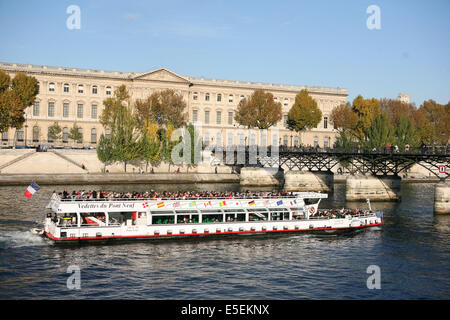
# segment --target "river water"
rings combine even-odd
[[[402,203],[372,203],[373,208],[384,211],[385,225],[344,235],[325,235],[303,234],[261,238],[241,237],[217,240],[131,243],[110,246],[102,245],[66,248],[54,246],[50,242],[30,233],[29,229],[37,226],[44,219],[45,207],[53,190],[105,189],[118,191],[169,190],[239,190],[239,185],[230,184],[164,185],[132,185],[99,186],[44,186],[29,200],[23,194],[27,186],[0,187],[0,299],[240,299],[450,299],[450,216],[437,216],[433,212],[434,184],[402,184]],[[335,191],[320,207],[366,207],[365,203],[345,203],[345,184],[335,184]],[[66,285],[74,266],[80,270],[80,289],[74,289]],[[367,289],[368,278],[379,274],[380,289]],[[368,266],[378,266],[378,273],[368,272]]]

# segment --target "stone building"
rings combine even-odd
[[[134,99],[144,98],[156,91],[172,89],[183,96],[187,104],[188,122],[200,125],[204,143],[230,145],[261,143],[270,144],[276,143],[287,146],[306,145],[325,147],[332,147],[337,133],[329,119],[332,109],[345,101],[348,94],[346,89],[308,86],[301,86],[228,80],[210,79],[182,76],[163,68],[144,73],[110,71],[7,63],[0,63],[0,69],[8,73],[12,77],[19,72],[38,78],[40,90],[35,103],[26,110],[26,121],[23,128],[18,130],[11,129],[1,134],[1,145],[36,145],[40,143],[48,143],[62,146],[95,147],[105,130],[98,121],[103,109],[103,100],[113,95],[115,89],[124,83]],[[276,100],[282,103],[283,120],[264,134],[241,127],[234,121],[234,114],[241,99],[250,96],[255,89],[263,89],[273,94]],[[303,89],[307,89],[309,93],[317,102],[323,114],[323,118],[317,128],[299,134],[286,128],[287,115],[295,100],[296,94]],[[51,141],[48,136],[48,130],[56,121],[63,130],[61,141]],[[68,135],[75,122],[81,129],[83,138],[81,143],[70,141]]]

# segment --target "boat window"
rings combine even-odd
[[[269,211],[274,212],[286,212],[289,210],[286,208],[269,208]]]
[[[267,212],[267,208],[257,208],[253,209],[247,209],[249,213],[250,212]]]
[[[197,214],[190,214],[192,215],[187,214],[185,215],[178,215],[177,218],[177,222],[178,224],[185,223],[198,223],[199,221],[199,215]]]
[[[203,214],[202,219],[202,223],[208,223],[219,222],[223,222],[223,214]]]
[[[230,222],[245,221],[245,213],[238,213],[240,214],[234,213],[227,213],[225,216],[225,220],[226,222]]]
[[[321,199],[304,199],[304,201],[305,205],[309,205],[319,203],[317,202]]]
[[[173,224],[174,222],[174,216],[172,215],[161,215],[163,216],[158,215],[153,217],[153,224]]]
[[[121,212],[109,212],[109,225],[118,225],[122,224],[125,220],[124,214]],[[131,215],[130,213],[129,219],[131,219]]]
[[[77,219],[77,214],[75,213],[65,213],[61,216],[58,216],[59,220],[59,224],[60,226],[71,227],[71,226],[76,227],[78,222]]]
[[[275,220],[273,221],[280,220],[288,220],[289,218],[289,212],[283,211],[280,211],[276,212],[271,212],[271,220]]]
[[[267,212],[260,212],[254,211],[256,212],[249,212],[249,221],[267,221],[268,219],[269,213]]]
[[[106,217],[104,212],[83,212],[85,213],[80,213],[81,217],[81,226],[89,226],[87,227],[93,226],[91,227],[101,226],[106,224]]]

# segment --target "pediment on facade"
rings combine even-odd
[[[136,76],[132,79],[139,80],[146,80],[165,81],[182,83],[186,83],[186,84],[190,83],[190,81],[183,77],[178,75],[175,73],[171,71],[164,68],[161,68],[156,70],[139,75]]]

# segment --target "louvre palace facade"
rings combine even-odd
[[[186,76],[182,76],[163,68],[143,73],[110,71],[33,65],[10,63],[0,63],[0,68],[12,77],[20,71],[39,80],[39,93],[34,104],[26,109],[26,121],[23,128],[19,130],[12,129],[1,133],[1,146],[34,146],[45,143],[60,146],[95,147],[102,133],[108,134],[98,120],[103,110],[103,100],[113,95],[115,89],[125,84],[134,99],[145,98],[153,92],[168,89],[172,89],[183,96],[187,105],[188,122],[197,125],[200,129],[205,144],[220,144],[224,146],[258,144],[275,144],[290,146],[308,145],[328,148],[333,146],[337,133],[329,119],[333,108],[346,102],[347,89],[309,86],[301,86],[228,80],[210,79]],[[249,130],[234,122],[234,114],[241,99],[251,95],[255,89],[262,89],[272,93],[277,101],[282,103],[283,119],[264,134],[255,130]],[[306,132],[297,133],[286,128],[287,115],[295,100],[295,96],[303,89],[307,89],[309,93],[316,101],[323,114],[322,120],[316,128]],[[62,140],[52,141],[48,136],[48,130],[56,121],[62,129]],[[80,129],[84,139],[79,143],[70,141],[68,135],[75,122]]]

